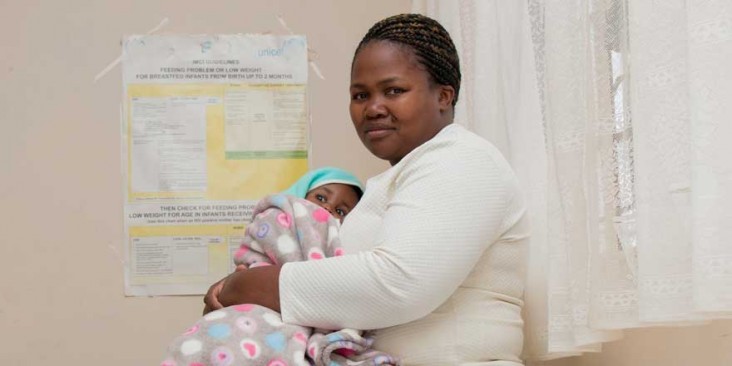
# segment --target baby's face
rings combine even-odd
[[[357,193],[352,186],[338,183],[333,183],[318,187],[308,192],[305,199],[318,205],[325,209],[336,218],[342,222],[344,218],[355,206],[359,200]]]

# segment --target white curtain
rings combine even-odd
[[[601,343],[622,338],[622,329],[660,325],[679,326],[732,316],[732,0],[537,0],[511,1],[487,0],[413,0],[413,10],[439,20],[450,32],[460,53],[463,81],[455,120],[494,142],[507,156],[522,182],[528,199],[533,230],[525,313],[527,320],[526,356],[530,359],[548,359],[600,350]]]

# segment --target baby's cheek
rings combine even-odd
[[[322,208],[318,208],[320,209],[314,211],[313,214],[313,218],[314,218],[316,222],[327,222],[327,221],[330,216],[330,214],[326,209]]]

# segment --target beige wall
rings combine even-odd
[[[294,31],[306,34],[326,79],[321,80],[311,74],[310,90],[313,118],[313,161],[316,166],[331,164],[352,168],[364,179],[387,166],[366,153],[353,133],[347,111],[347,83],[350,60],[355,44],[373,22],[387,15],[410,10],[409,1],[268,0],[148,1],[4,1],[0,10],[0,160],[0,201],[4,205],[0,213],[0,358],[7,365],[156,365],[166,342],[196,319],[201,307],[200,297],[124,298],[121,256],[123,235],[119,119],[121,80],[118,68],[93,85],[93,76],[120,54],[119,40],[123,34],[144,33],[168,16],[170,23],[162,32],[179,33],[234,33],[282,31],[275,17],[280,13]],[[544,363],[548,366],[732,365],[732,321],[684,329],[632,330],[624,340],[606,345],[604,353]]]
[[[387,166],[370,155],[361,145],[351,127],[347,110],[350,61],[357,43],[372,23],[388,15],[409,11],[409,0],[368,2],[328,0],[247,0],[93,1],[89,0],[3,1],[0,10],[0,148],[2,163],[0,173],[0,242],[0,361],[9,365],[157,365],[167,342],[192,323],[202,309],[201,297],[124,298],[123,293],[123,269],[120,259],[123,242],[123,204],[120,153],[120,126],[119,109],[122,87],[119,67],[93,85],[93,77],[120,54],[120,41],[122,34],[145,33],[167,16],[171,22],[161,32],[202,34],[283,31],[275,16],[281,14],[291,29],[308,37],[309,46],[318,52],[318,63],[326,79],[322,80],[311,74],[310,91],[313,120],[313,163],[317,166],[331,164],[352,168],[363,179]]]

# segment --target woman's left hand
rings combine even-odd
[[[218,298],[222,289],[223,289],[225,282],[230,276],[227,276],[212,285],[209,289],[204,297],[205,306],[203,311],[203,315],[205,315],[212,311],[220,309],[224,307],[219,301]],[[246,265],[240,264],[235,267],[235,272],[243,271],[247,269]]]
[[[278,312],[280,311],[279,290],[279,275],[282,265],[267,266],[252,268],[241,271],[237,271],[218,283],[222,283],[222,287],[218,292],[217,301],[223,307],[241,304],[254,304],[263,306]]]
[[[220,293],[226,281],[230,276],[228,276],[211,285],[203,299],[205,306],[203,312],[203,316],[213,311],[220,309],[224,307],[218,299]]]

